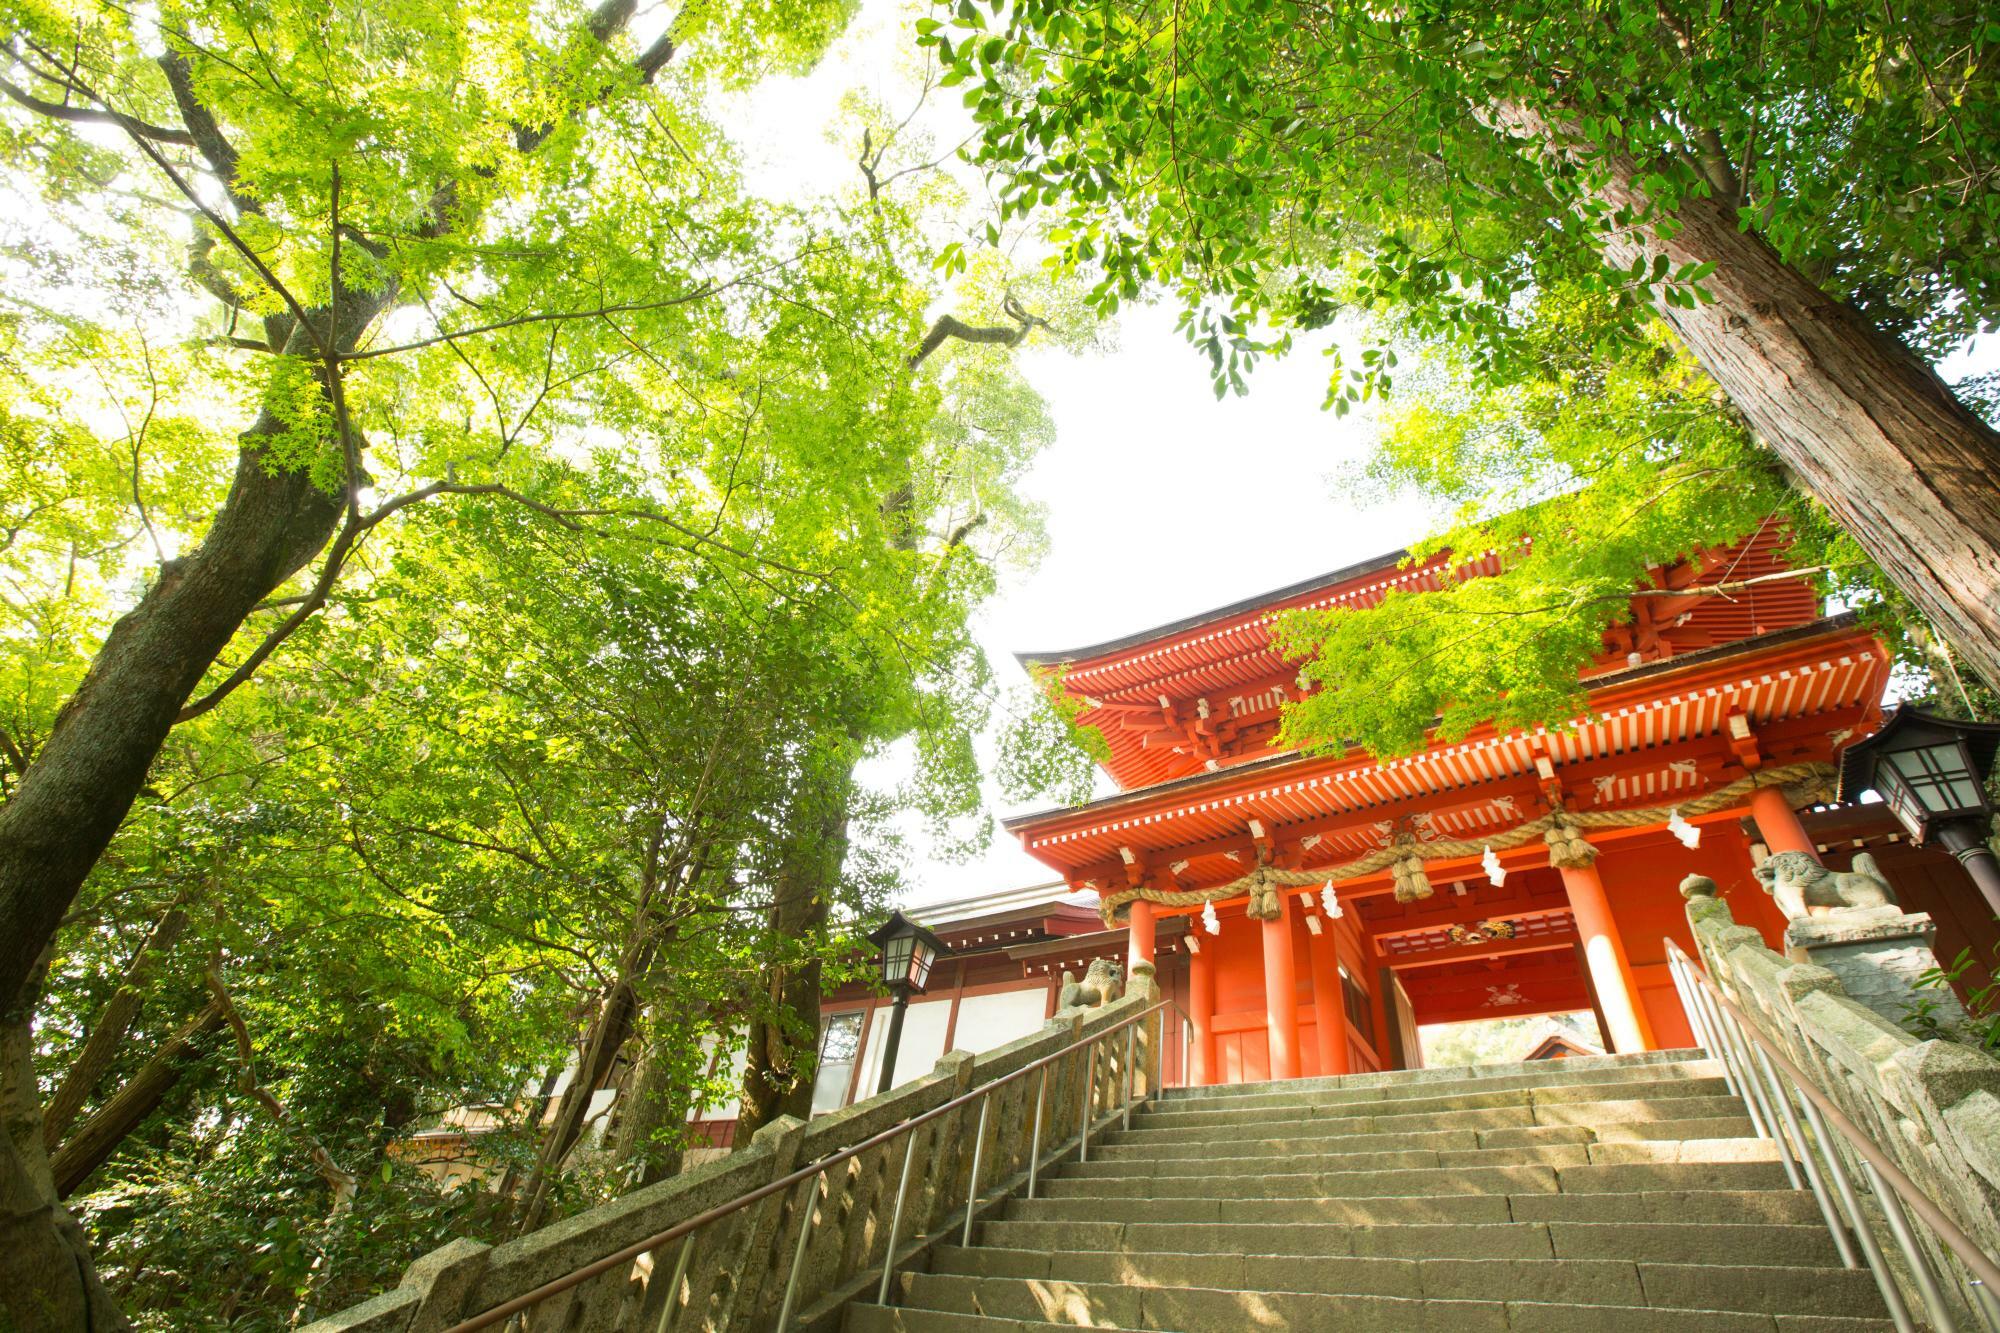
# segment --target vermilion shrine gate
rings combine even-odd
[[[1890,664],[1882,643],[1847,615],[1824,616],[1806,581],[1772,580],[1723,598],[1698,589],[1784,570],[1783,538],[1769,533],[1657,574],[1661,593],[1640,597],[1588,671],[1589,714],[1572,729],[1496,734],[1489,729],[1382,765],[1360,752],[1316,758],[1270,749],[1282,703],[1301,697],[1297,667],[1274,651],[1268,622],[1279,610],[1369,605],[1391,589],[1434,589],[1440,562],[1406,568],[1392,555],[1141,634],[1067,652],[1022,654],[1030,668],[1062,667],[1060,685],[1107,740],[1116,796],[1007,821],[1027,849],[1077,888],[1098,891],[1106,924],[1128,923],[1130,961],[1152,961],[1193,1025],[1190,1082],[1205,1083],[1346,1073],[1412,1063],[1417,1024],[1591,1009],[1618,1052],[1693,1044],[1664,963],[1667,938],[1692,948],[1676,885],[1691,871],[1718,881],[1737,915],[1779,948],[1785,922],[1751,872],[1766,850],[1814,853],[1824,838],[1796,813],[1829,797],[1830,764],[1840,745],[1877,727]],[[1849,810],[1807,816],[1880,841],[1890,821]],[[1898,882],[1927,894],[1960,872],[1946,859]],[[1171,915],[1195,917],[1173,933],[1159,927]]]

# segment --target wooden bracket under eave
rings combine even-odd
[[[1741,707],[1732,707],[1726,716],[1726,727],[1729,746],[1746,770],[1754,771],[1762,767],[1765,761],[1755,731],[1749,718]]]

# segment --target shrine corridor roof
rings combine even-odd
[[[1029,852],[1077,884],[1092,880],[1122,889],[1134,865],[1168,873],[1184,887],[1226,881],[1248,870],[1256,853],[1249,822],[1257,821],[1274,844],[1309,867],[1349,859],[1380,846],[1387,821],[1408,817],[1424,838],[1475,839],[1520,823],[1535,798],[1539,759],[1546,761],[1574,809],[1659,804],[1676,792],[1698,793],[1743,770],[1741,729],[1749,729],[1768,764],[1829,759],[1835,746],[1875,725],[1890,666],[1881,643],[1849,615],[1840,615],[1597,676],[1590,683],[1590,713],[1570,726],[1497,734],[1489,727],[1406,758],[1379,763],[1357,749],[1340,756],[1271,755],[1117,794],[1085,805],[1021,815],[1004,821]]]
[[[1261,762],[1284,704],[1302,697],[1298,663],[1281,656],[1273,643],[1272,618],[1295,609],[1370,608],[1392,593],[1434,591],[1447,568],[1455,579],[1489,577],[1501,570],[1501,553],[1491,550],[1468,560],[1445,553],[1411,564],[1397,551],[1162,626],[1074,650],[1016,655],[1029,668],[1062,667],[1062,690],[1084,707],[1078,720],[1099,730],[1110,749],[1105,768],[1122,789],[1137,790],[1202,772]],[[1655,571],[1661,592],[1635,601],[1631,620],[1607,633],[1604,653],[1586,675],[1620,671],[1635,653],[1640,660],[1669,659],[1812,622],[1819,614],[1818,598],[1808,581],[1782,579],[1788,538],[1782,528],[1768,526],[1749,538]],[[1729,597],[1699,595],[1695,588],[1725,580],[1749,586]]]

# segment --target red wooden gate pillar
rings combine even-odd
[[[1128,946],[1127,977],[1141,963],[1154,964],[1156,940],[1156,906],[1150,900],[1138,899],[1130,904],[1128,919]]]
[[[1331,921],[1321,917],[1321,931],[1310,935],[1308,943],[1312,977],[1317,1045],[1320,1073],[1324,1076],[1346,1075],[1350,1072],[1344,1000]]]
[[[1295,967],[1291,935],[1292,911],[1289,893],[1279,892],[1279,916],[1261,923],[1267,1016],[1267,1028],[1271,1076],[1275,1079],[1293,1079],[1300,1076]]]
[[[1766,845],[1772,854],[1789,851],[1801,852],[1817,861],[1819,856],[1815,845],[1780,787],[1760,787],[1751,794],[1749,807]]]
[[[1602,879],[1595,864],[1576,868],[1562,867],[1560,873],[1577,927],[1591,981],[1604,1015],[1612,1044],[1619,1054],[1652,1049],[1652,1042],[1624,946],[1617,931]]]
[[[1193,1086],[1206,1086],[1216,1082],[1216,1049],[1213,1019],[1215,1000],[1215,980],[1213,963],[1208,952],[1200,950],[1200,942],[1190,938],[1189,977],[1189,1018],[1192,1029],[1191,1071],[1188,1082]]]

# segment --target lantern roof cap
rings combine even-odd
[[[2000,724],[1946,717],[1903,704],[1891,711],[1883,725],[1866,739],[1848,744],[1840,754],[1837,799],[1846,804],[1857,800],[1860,792],[1873,787],[1873,761],[1879,754],[1949,739],[1963,740],[1981,780],[1991,771],[2000,748]]]
[[[895,910],[883,924],[865,937],[870,943],[882,948],[890,939],[906,933],[929,945],[934,954],[941,956],[949,952],[941,939],[927,928],[903,914],[900,910]]]

